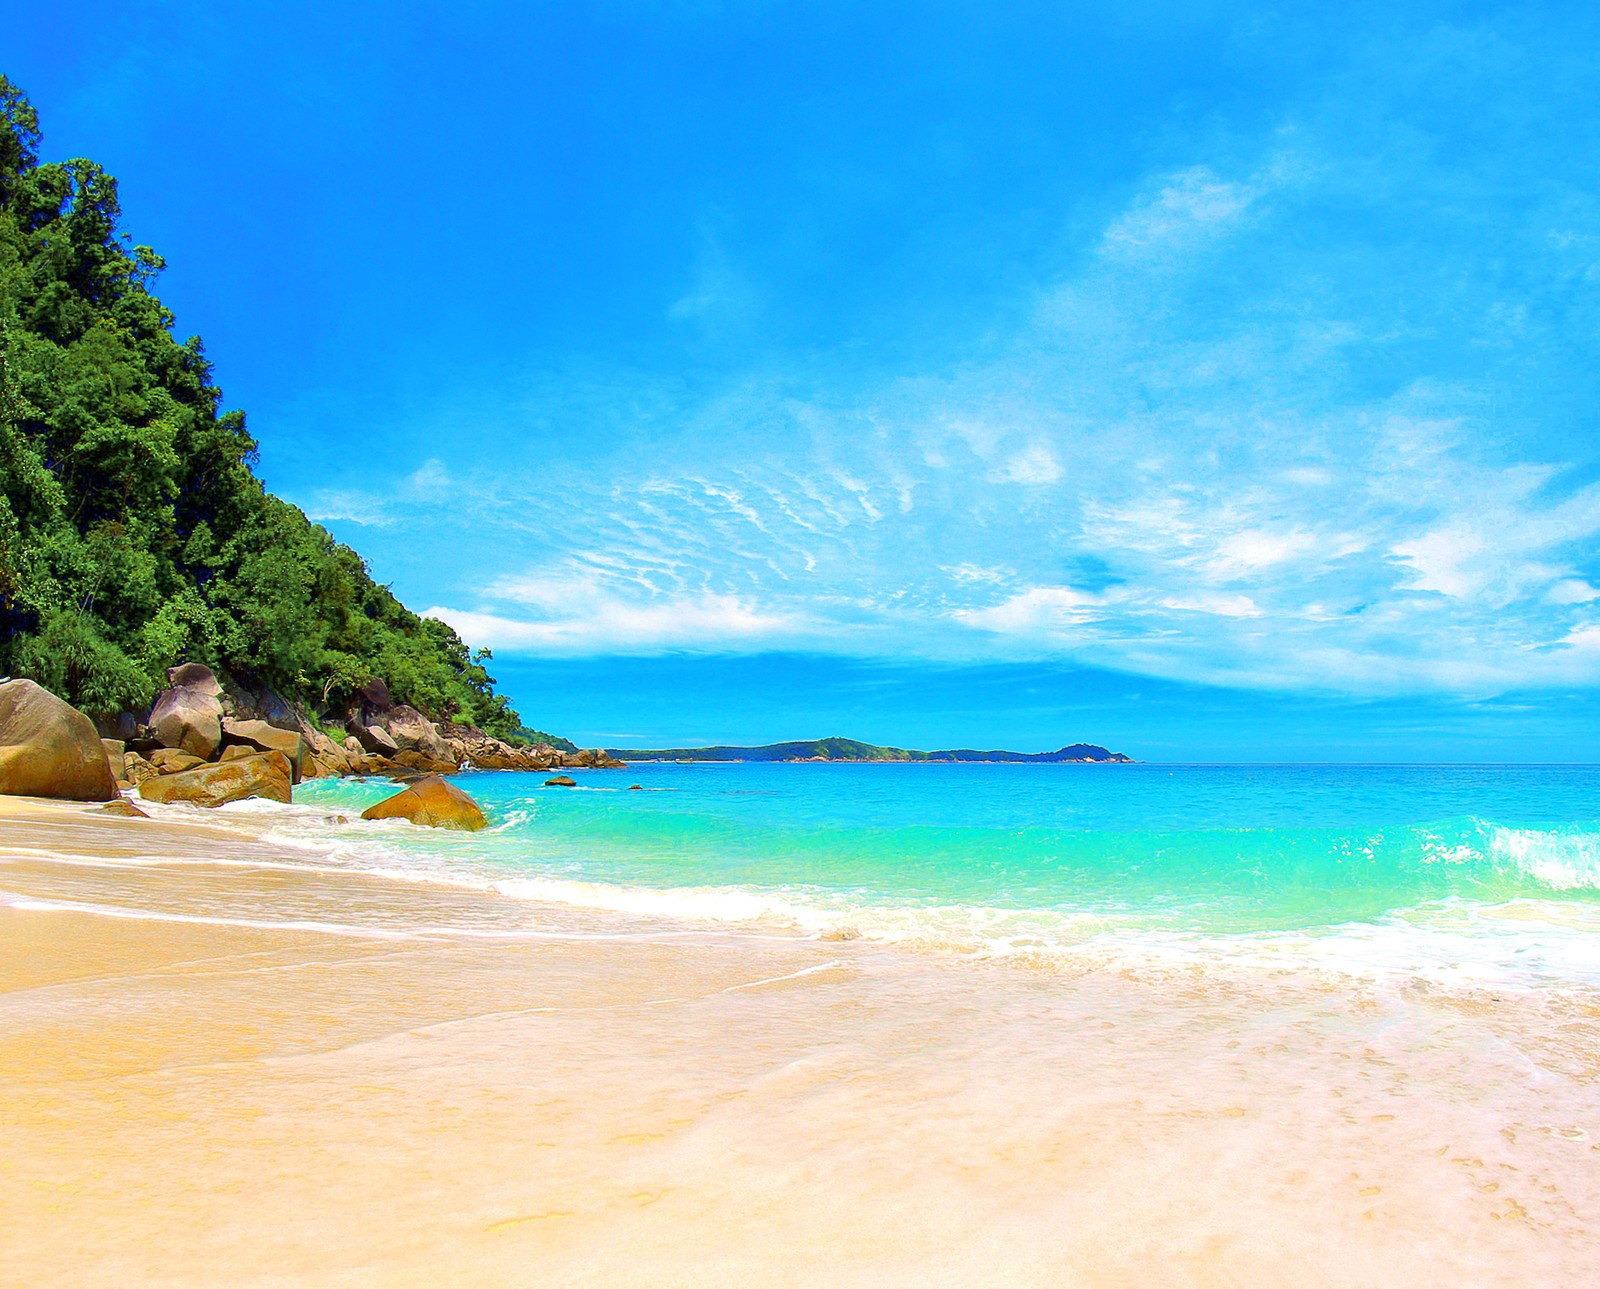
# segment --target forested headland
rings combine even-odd
[[[252,471],[258,454],[242,411],[226,410],[199,337],[175,338],[173,315],[153,292],[162,257],[122,232],[116,180],[89,159],[41,163],[38,115],[21,90],[0,76],[0,673],[33,679],[91,715],[143,709],[178,661],[201,661],[252,686],[266,686],[314,711],[339,711],[370,678],[381,678],[397,701],[504,738],[527,733],[486,670],[487,651],[471,652],[447,623],[416,616],[370,575],[361,557],[265,488]]]

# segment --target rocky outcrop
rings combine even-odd
[[[473,831],[481,829],[488,824],[482,811],[468,794],[438,775],[430,775],[414,781],[400,792],[365,811],[361,818],[369,820],[401,818],[426,826]]]
[[[449,775],[463,766],[540,772],[570,768],[612,768],[624,764],[600,749],[566,752],[543,743],[531,747],[510,744],[474,726],[434,721],[414,707],[396,702],[383,681],[375,678],[361,687],[341,716],[335,714],[332,738],[305,707],[250,679],[185,662],[169,670],[170,688],[162,692],[147,715],[125,712],[96,718],[101,735],[122,748],[106,747],[111,766],[121,782],[136,783],[158,771],[175,772],[195,768],[154,754],[163,749],[209,762],[219,761],[227,748],[243,746],[257,752],[273,749],[287,757],[293,782],[321,776],[367,775],[401,771]]]
[[[437,726],[454,759],[477,768],[531,771],[544,771],[563,768],[618,768],[624,764],[598,749],[566,754],[547,744],[528,746],[514,746],[490,735],[477,727],[446,722]]]
[[[568,776],[562,775],[553,777],[544,781],[544,786],[551,787],[577,787],[576,781]]]
[[[161,746],[179,749],[204,760],[214,759],[221,745],[223,709],[220,699],[222,689],[210,669],[199,664],[185,663],[168,671],[172,687],[160,694],[152,708],[149,723]]]
[[[225,747],[244,746],[259,752],[275,751],[282,754],[289,764],[293,783],[301,782],[305,762],[307,758],[305,742],[299,732],[280,728],[261,720],[238,720],[225,718],[223,722],[223,735]]]
[[[262,754],[257,753],[146,780],[139,785],[140,796],[161,803],[180,802],[212,807],[252,797],[261,797],[288,804],[291,800],[291,784],[287,761],[280,753]]]
[[[92,720],[32,681],[19,679],[0,682],[0,794],[37,796],[88,801],[107,801],[117,796],[112,766]]]
[[[573,753],[562,754],[561,765],[566,768],[625,768],[625,762],[617,759],[600,749],[588,749]]]

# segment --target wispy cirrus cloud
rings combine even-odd
[[[1597,391],[1591,358],[1574,339],[1600,329],[1600,207],[1521,119],[1477,119],[1508,146],[1465,167],[1428,142],[1453,137],[1449,111],[1475,102],[1467,46],[1490,68],[1499,54],[1459,33],[1432,29],[1314,86],[1255,134],[1196,143],[1193,157],[1148,172],[958,360],[861,367],[832,354],[793,356],[694,392],[675,377],[619,384],[614,408],[596,414],[592,389],[568,422],[617,425],[633,406],[651,434],[537,466],[424,464],[383,495],[325,494],[323,512],[400,532],[415,518],[470,533],[438,612],[474,641],[528,652],[799,647],[933,659],[1059,658],[1170,678],[1301,691],[1491,693],[1520,687],[1600,684],[1600,466],[1582,398],[1553,405],[1551,389]],[[704,323],[736,296],[729,261],[709,241],[674,318]],[[1414,66],[1428,109],[1394,130],[1393,69]],[[1532,116],[1549,121],[1591,92],[1581,78],[1558,79]]]

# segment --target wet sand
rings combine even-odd
[[[110,818],[79,807],[8,801],[0,825],[0,1283],[11,1285],[326,1285],[1577,1286],[1600,1282],[1600,1002],[1580,991],[1509,995],[1250,971],[1052,971],[896,949],[570,913],[522,932],[491,907],[501,896],[314,870],[223,828]]]

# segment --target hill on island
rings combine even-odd
[[[258,453],[241,411],[226,411],[199,338],[175,339],[172,314],[151,290],[163,259],[121,233],[117,181],[93,161],[40,162],[38,117],[21,90],[0,76],[0,673],[33,679],[91,715],[144,708],[178,660],[195,660],[323,711],[342,707],[369,678],[380,677],[398,702],[507,738],[529,736],[486,670],[487,650],[471,653],[448,624],[416,615],[371,577],[361,557],[263,486],[252,471]]]
[[[1092,744],[1073,744],[1053,752],[1027,753],[999,750],[952,749],[928,752],[876,745],[838,737],[818,740],[791,741],[751,747],[725,746],[673,749],[605,749],[611,755],[627,761],[793,762],[798,761],[840,762],[988,762],[1011,763],[1131,763],[1131,758]]]

